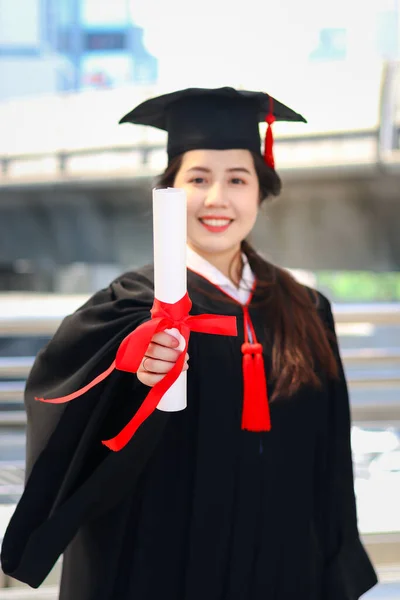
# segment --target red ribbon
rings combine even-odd
[[[154,412],[164,394],[173,384],[177,380],[183,369],[191,331],[211,334],[233,336],[237,335],[236,318],[209,314],[194,316],[189,315],[192,304],[187,292],[182,299],[174,304],[163,303],[156,299],[151,310],[151,320],[145,322],[124,338],[118,349],[115,360],[109,368],[84,387],[73,393],[63,397],[51,399],[35,398],[40,401],[50,403],[63,403],[68,402],[82,395],[108,377],[114,369],[134,373],[138,370],[144,355],[154,334],[165,329],[177,328],[185,340],[185,346],[174,366],[168,374],[150,390],[137,412],[125,427],[114,438],[101,442],[113,451],[119,451],[128,443],[142,423]]]

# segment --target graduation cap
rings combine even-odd
[[[246,149],[261,155],[261,141],[259,129],[259,122],[267,122],[267,129],[264,147],[264,160],[271,168],[275,168],[273,153],[273,138],[271,126],[274,121],[306,122],[305,118],[265,93],[236,90],[230,87],[213,89],[191,88],[174,92],[150,99],[140,104],[122,118],[119,123],[131,122],[135,124],[151,126],[168,132],[168,142],[167,149],[169,161],[175,157],[187,151],[197,149]]]

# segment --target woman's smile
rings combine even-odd
[[[226,231],[230,226],[233,221],[234,220],[229,218],[223,217],[218,217],[214,216],[212,217],[205,217],[199,218],[200,223],[211,233],[222,233]]]

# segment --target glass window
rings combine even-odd
[[[319,33],[319,39],[318,46],[314,49],[310,55],[310,60],[342,60],[346,58],[347,50],[347,31],[343,28],[322,28]]]
[[[101,25],[105,27],[126,26],[130,21],[130,15],[128,9],[128,4],[127,0],[82,0],[82,22],[85,27],[89,27]]]
[[[105,53],[103,52],[96,55],[95,53],[88,54],[83,58],[82,65],[82,87],[87,88],[94,88],[98,89],[123,85],[132,80],[132,70],[133,62],[131,57],[120,53]]]
[[[63,27],[71,25],[74,21],[74,14],[77,7],[73,5],[80,1],[78,0],[58,0],[56,6],[58,17],[59,26]]]
[[[122,50],[126,49],[127,41],[127,33],[120,31],[95,31],[86,33],[84,41],[84,47],[85,51],[99,51]]]
[[[36,47],[40,45],[40,0],[0,0],[0,46],[17,47]]]
[[[393,10],[387,10],[389,11],[384,11],[377,14],[377,47],[379,55],[383,58],[390,59],[395,58],[399,56],[399,16],[397,11]]]

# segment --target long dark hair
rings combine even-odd
[[[268,322],[272,323],[272,370],[268,377],[275,383],[272,401],[279,396],[286,397],[293,395],[304,385],[320,388],[321,382],[316,371],[320,369],[329,377],[334,378],[338,377],[338,367],[328,337],[326,329],[317,312],[316,303],[316,294],[295,280],[289,272],[263,259],[246,239],[241,244],[241,250],[246,256],[257,279],[259,294],[268,308]],[[267,166],[260,155],[252,153],[255,168],[259,182],[260,196],[260,203],[280,194],[282,183],[276,171]],[[171,160],[163,174],[158,178],[157,185],[164,187],[173,187],[176,176],[181,166],[183,154]],[[315,363],[318,356],[318,365]]]

